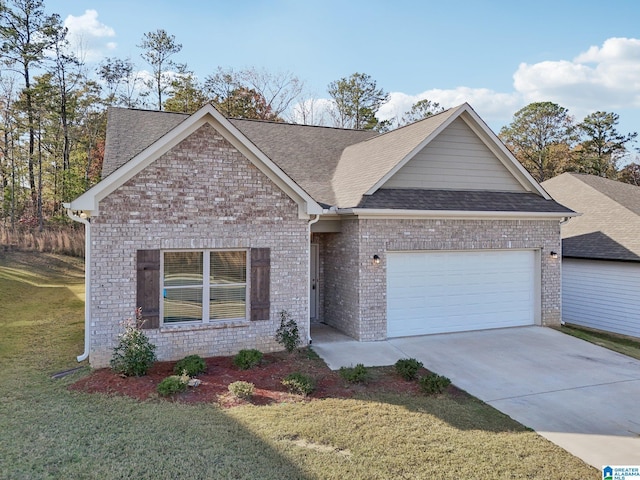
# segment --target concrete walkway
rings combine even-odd
[[[367,366],[393,365],[399,358],[416,358],[430,370],[449,377],[454,384],[537,432],[598,469],[605,465],[640,465],[640,361],[631,358],[547,328],[529,327],[400,338],[377,342],[358,342],[326,326],[314,326],[312,330],[313,348],[332,369],[363,363]]]

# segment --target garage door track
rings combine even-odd
[[[400,338],[379,342],[359,342],[325,329],[315,330],[313,348],[334,369],[359,363],[371,366],[392,365],[398,358],[416,358],[430,370],[450,378],[454,384],[532,429],[597,468],[607,465],[640,465],[640,361],[611,351],[548,328],[538,327],[515,328]]]

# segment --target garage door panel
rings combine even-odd
[[[388,337],[450,332],[479,329],[508,327],[533,324],[535,312],[535,253],[531,251],[477,251],[473,252],[392,252],[388,254],[387,303]]]

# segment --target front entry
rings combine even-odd
[[[309,304],[310,314],[310,319],[315,321],[318,317],[319,287],[319,251],[318,244],[311,244],[310,255],[310,300]]]

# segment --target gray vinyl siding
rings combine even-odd
[[[564,258],[563,262],[562,281],[562,308],[563,320],[568,323],[640,338],[640,264],[631,262],[599,261]]]
[[[387,181],[382,188],[409,188],[506,191],[517,192],[525,192],[524,188],[463,120],[458,118]]]

